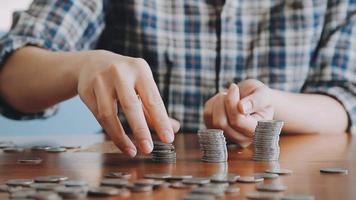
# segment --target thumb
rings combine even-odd
[[[263,87],[254,91],[254,92],[247,96],[241,99],[238,104],[238,110],[243,114],[250,114],[258,111],[265,108],[266,107],[270,106],[270,99],[269,90],[267,87]]]

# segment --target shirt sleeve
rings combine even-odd
[[[16,50],[28,45],[32,45],[53,51],[77,51],[91,49],[95,48],[96,44],[105,25],[104,20],[105,16],[103,0],[34,0],[27,10],[14,13],[12,26],[9,32],[0,39],[0,70],[9,56]],[[5,116],[14,119],[23,119],[44,118],[54,114],[57,106],[48,109],[40,113],[30,114],[21,113],[12,108],[2,99],[0,99],[0,113]]]
[[[356,5],[355,1],[338,1],[337,3],[329,0],[327,13],[325,17],[325,23],[320,40],[319,45],[314,54],[314,57],[311,63],[311,68],[309,76],[304,89],[304,93],[318,93],[328,95],[339,101],[344,107],[347,112],[349,120],[348,132],[356,133]]]

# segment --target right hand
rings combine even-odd
[[[153,128],[163,142],[170,143],[174,141],[174,132],[177,132],[179,128],[179,122],[168,117],[164,104],[154,80],[149,66],[144,59],[124,56],[107,51],[99,50],[86,52],[78,74],[78,94],[119,149],[129,156],[134,157],[137,153],[134,142],[142,153],[148,154],[152,151],[153,145],[149,127]],[[134,144],[126,134],[121,124],[117,115],[118,111],[118,105],[124,113],[133,132]]]

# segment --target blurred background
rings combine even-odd
[[[20,135],[50,135],[69,134],[67,135],[76,134],[85,134],[96,133],[101,130],[99,125],[90,112],[77,96],[61,104],[59,111],[55,116],[45,120],[17,121],[8,119],[0,116],[0,138],[3,136]],[[0,36],[6,33],[11,25],[12,19],[12,12],[15,10],[25,10],[29,5],[32,0],[0,0]]]

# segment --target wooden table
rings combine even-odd
[[[252,148],[243,149],[229,149],[229,158],[228,163],[213,164],[200,161],[200,154],[196,134],[178,134],[175,141],[177,153],[177,164],[163,164],[151,163],[147,158],[140,156],[134,159],[130,159],[120,154],[115,153],[108,154],[81,152],[70,152],[55,154],[42,152],[6,153],[0,153],[0,183],[9,179],[22,178],[33,178],[37,176],[61,174],[68,176],[73,179],[80,179],[88,181],[93,186],[98,185],[104,174],[113,171],[126,171],[132,173],[132,180],[140,178],[146,173],[190,174],[196,176],[210,176],[218,172],[224,172],[237,173],[241,175],[251,175],[256,172],[261,172],[270,167],[278,165],[282,168],[293,169],[293,174],[289,176],[283,176],[274,181],[285,183],[289,187],[285,193],[312,194],[318,199],[327,200],[337,200],[356,199],[356,144],[356,138],[346,134],[330,135],[293,135],[283,136],[280,141],[281,151],[281,156],[278,163],[251,161]],[[175,189],[168,189],[155,190],[151,193],[131,193],[131,196],[124,199],[181,199],[189,190]],[[349,173],[345,175],[322,174],[318,171],[322,167],[330,167],[333,166],[349,168]],[[17,164],[17,158],[23,156],[38,156],[43,158],[43,162],[38,165],[29,165]],[[242,184],[238,183],[235,185],[241,188],[240,194],[236,196],[225,196],[225,199],[245,199],[246,192],[255,190],[255,184]],[[6,198],[6,194],[0,193],[0,199]]]

